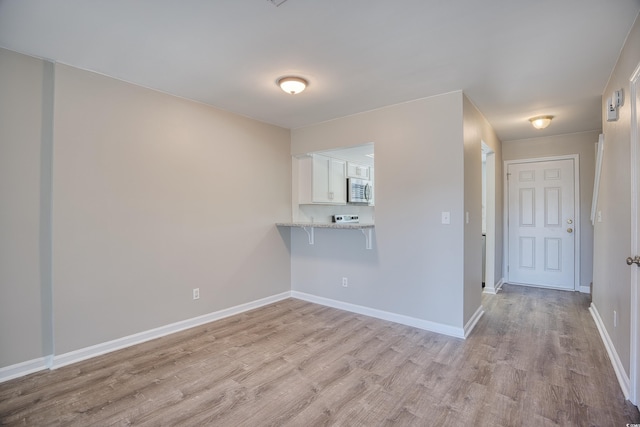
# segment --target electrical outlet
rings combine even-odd
[[[441,214],[441,223],[444,224],[450,224],[450,212],[447,211],[443,211]]]
[[[193,300],[196,300],[200,298],[200,293],[199,288],[194,288],[193,291]]]
[[[348,287],[348,279],[347,277],[343,277],[342,280],[342,286],[344,287]]]

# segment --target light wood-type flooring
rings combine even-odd
[[[39,426],[145,425],[156,426],[307,426],[328,425],[351,426],[405,425],[428,426],[513,426],[576,425],[619,426],[640,421],[638,410],[624,399],[604,347],[588,311],[589,297],[576,293],[505,285],[503,293],[482,297],[486,312],[466,341],[294,299],[291,299],[52,371],[38,373],[0,384],[0,424]]]

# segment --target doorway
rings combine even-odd
[[[507,247],[505,251],[508,283],[567,290],[579,290],[579,206],[578,155],[558,157],[522,160],[505,162],[506,177],[505,182],[505,194],[507,217],[506,225]]]

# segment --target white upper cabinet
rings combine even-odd
[[[318,154],[313,155],[299,159],[299,204],[325,204],[342,205],[346,204],[346,163],[345,161]]]
[[[371,178],[370,170],[369,166],[359,164],[351,162],[348,162],[347,167],[347,178],[357,178],[361,179],[370,180]]]
[[[370,172],[371,190],[369,206],[375,206],[375,174],[374,170],[375,171],[374,167],[370,167],[369,172]]]

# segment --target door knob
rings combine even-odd
[[[572,233],[573,231],[573,229],[572,228],[568,228],[567,231],[568,233]]]
[[[568,219],[567,222],[568,224],[572,224],[573,222],[573,220],[572,219]]]
[[[639,268],[640,266],[640,256],[635,256],[634,258],[630,257],[629,256],[626,260],[627,265],[631,265],[635,263]]]

